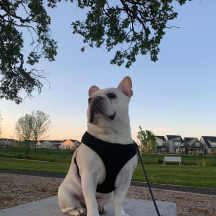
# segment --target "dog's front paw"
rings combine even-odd
[[[76,216],[86,216],[87,214],[87,213],[85,208],[76,208],[71,211],[67,213],[71,214],[69,215]]]
[[[98,208],[99,214],[105,214],[107,210],[104,206],[99,206]]]

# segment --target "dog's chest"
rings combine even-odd
[[[137,147],[136,143],[134,143],[126,145],[109,143],[98,139],[94,137],[87,133],[85,133],[82,140],[82,145],[88,146],[89,150],[93,151],[96,155],[101,161],[105,172],[104,173],[103,179],[97,186],[97,192],[102,193],[109,193],[115,190],[115,182],[117,177],[119,173],[128,161],[135,156],[137,151]],[[77,163],[77,170],[79,166]]]

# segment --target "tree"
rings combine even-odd
[[[15,132],[19,140],[23,142],[26,148],[26,154],[30,153],[29,152],[32,139],[33,123],[33,119],[31,115],[27,114],[23,117],[20,117],[16,123],[15,128]]]
[[[146,130],[144,131],[139,131],[137,137],[140,141],[141,139],[141,151],[146,153],[150,153],[154,151],[157,147],[157,144],[155,136],[153,132]]]
[[[165,29],[174,27],[169,25],[168,22],[176,18],[178,13],[174,12],[172,4],[174,0],[121,0],[117,3],[108,2],[108,0],[77,0],[77,6],[82,9],[87,8],[89,11],[85,20],[72,22],[73,30],[74,34],[79,34],[84,38],[83,42],[87,44],[87,46],[100,48],[104,43],[108,52],[113,49],[116,45],[126,45],[125,49],[120,48],[116,53],[110,63],[120,66],[126,61],[126,67],[129,68],[136,60],[136,56],[139,54],[145,55],[149,53],[152,61],[158,61],[157,55],[160,51],[159,46],[162,38],[165,34]],[[54,61],[57,54],[57,42],[51,38],[50,26],[51,20],[46,11],[43,0],[0,0],[0,73],[2,76],[0,88],[0,97],[20,103],[24,99],[19,96],[20,91],[23,89],[30,98],[35,88],[40,93],[43,86],[41,80],[46,78],[44,71],[39,71],[37,68],[27,69],[24,66],[25,61],[23,51],[24,41],[22,33],[23,28],[27,29],[32,39],[32,50],[28,55],[26,64],[33,66],[43,58]],[[61,2],[61,0],[47,0],[47,6],[53,8],[57,6],[57,2]],[[22,8],[27,14],[22,16],[18,14],[18,8]],[[176,0],[181,5],[185,4],[187,0]],[[84,51],[86,47],[82,47],[80,51]]]
[[[29,152],[31,143],[34,143],[34,150],[36,155],[36,145],[39,139],[46,138],[47,138],[46,134],[51,128],[51,121],[49,115],[47,115],[41,111],[34,111],[30,114],[32,115],[27,114],[23,117],[20,117],[17,122],[15,128],[15,130],[16,134],[20,141],[23,141],[26,147],[26,155]]]
[[[157,61],[158,59],[157,55],[160,51],[159,46],[162,38],[165,34],[165,29],[174,27],[168,25],[168,21],[172,20],[177,17],[178,13],[173,11],[173,5],[172,7],[173,0],[120,0],[117,5],[107,1],[107,0],[88,1],[82,0],[84,1],[79,0],[77,5],[81,8],[90,7],[90,10],[87,14],[86,20],[82,22],[78,21],[71,23],[74,29],[73,34],[77,33],[84,37],[83,42],[88,44],[89,48],[94,46],[98,48],[105,44],[108,52],[114,48],[117,44],[127,44],[126,48],[116,51],[114,58],[112,59],[110,63],[120,66],[126,61],[126,67],[129,68],[136,60],[136,56],[139,54],[145,55],[149,53],[152,61]],[[185,4],[187,0],[176,0],[181,5]],[[86,50],[84,46],[81,50],[82,51]]]
[[[35,155],[36,153],[36,145],[39,139],[44,139],[48,137],[47,134],[47,132],[52,128],[52,124],[49,115],[47,115],[41,111],[36,111],[38,112],[33,111],[32,114],[33,122],[33,126],[32,133],[33,139],[35,144],[34,145]]]
[[[0,113],[0,139],[2,136],[2,121],[3,119],[1,117],[1,110]]]
[[[24,56],[23,52],[24,42],[22,31],[24,27],[28,30],[32,40],[31,44],[32,50],[28,55],[26,63],[31,66],[38,62],[42,57],[50,61],[54,61],[57,54],[57,42],[52,39],[50,35],[50,30],[49,26],[51,22],[51,19],[48,15],[43,5],[43,0],[1,0],[0,3],[0,73],[2,76],[0,88],[0,99],[4,98],[8,100],[13,100],[18,104],[23,100],[19,95],[20,91],[24,90],[28,96],[32,96],[33,89],[37,88],[40,94],[42,86],[41,79],[46,77],[45,72],[34,68],[29,70],[24,67]],[[26,15],[22,17],[17,12],[18,8],[23,8],[26,13]],[[51,4],[52,0],[48,0],[49,4]]]

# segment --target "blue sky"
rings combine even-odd
[[[22,104],[18,105],[11,101],[0,100],[0,109],[3,119],[2,125],[4,133],[2,137],[16,138],[14,132],[15,124],[18,118],[34,110],[39,110],[49,114],[53,124],[53,128],[49,133],[49,139],[74,139],[81,140],[82,134],[86,131],[87,121],[86,115],[88,94],[88,90],[92,85],[96,85],[100,88],[117,87],[119,83],[127,74],[132,78],[134,95],[131,99],[130,108],[130,114],[132,134],[135,141],[140,125],[144,129],[150,130],[156,135],[176,135],[196,137],[200,138],[203,135],[216,136],[216,87],[215,83],[216,77],[216,28],[215,24],[216,16],[215,10],[216,6],[216,1],[198,1],[194,0],[182,6],[175,4],[175,10],[179,13],[178,18],[169,24],[181,27],[168,29],[160,45],[159,61],[155,63],[150,61],[150,56],[138,56],[136,62],[128,69],[123,66],[110,65],[110,61],[114,55],[114,51],[107,53],[104,47],[100,49],[94,48],[87,48],[83,54],[80,50],[83,44],[81,36],[72,34],[73,29],[70,24],[74,21],[79,19],[84,20],[86,11],[76,8],[76,3],[64,2],[59,3],[57,8],[47,10],[52,19],[51,29],[53,38],[58,41],[58,54],[54,63],[43,60],[37,65],[37,69],[45,69],[49,74],[48,79],[50,83],[44,81],[44,87],[40,96],[35,92],[35,98],[31,99],[26,98]],[[29,52],[30,35],[24,34],[26,40],[25,52]]]

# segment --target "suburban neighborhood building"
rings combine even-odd
[[[200,141],[198,138],[194,137],[185,137],[183,138],[179,135],[168,135],[164,136],[155,136],[156,141],[157,145],[157,149],[153,152],[161,153],[180,154],[199,154],[197,155],[206,154],[216,154],[216,136],[201,136]],[[74,150],[78,148],[81,144],[79,141],[71,139],[66,139],[68,140],[41,140],[36,144],[36,148],[51,149],[60,149],[62,150],[67,149]],[[23,141],[19,141],[14,139],[1,138],[0,141],[0,146],[2,146],[10,148],[14,146],[22,146]]]
[[[184,141],[183,141],[181,136],[179,135],[166,135],[165,138],[166,138],[166,142],[168,151],[168,153],[185,153],[186,151],[186,147]]]
[[[200,140],[201,142],[204,146],[206,148],[207,154],[212,154],[214,153],[215,155],[216,151],[216,137],[214,136],[201,136]]]
[[[203,143],[196,138],[192,137],[186,137],[185,136],[184,141],[186,145],[186,154],[205,154],[205,148]]]
[[[1,138],[0,141],[0,145],[10,146],[14,146],[18,145],[19,141],[14,139]]]
[[[4,145],[8,145],[8,139],[7,138],[5,139],[6,138],[1,138],[0,140],[0,144]]]
[[[75,143],[73,143],[77,140],[73,140],[67,139],[69,140],[64,140],[59,147],[59,149],[68,149],[72,150],[76,149]]]
[[[75,139],[74,143],[77,149],[81,144],[81,142],[80,142],[76,140]]]
[[[53,147],[52,142],[48,140],[46,140],[42,141],[44,140],[40,141],[36,144],[36,148],[38,148],[49,149]]]
[[[80,142],[76,140],[69,139],[67,140],[39,140],[36,145],[36,148],[47,149],[69,149],[73,150],[79,147],[81,143],[82,142]],[[23,141],[14,140],[14,139],[1,138],[0,141],[0,145],[5,146],[11,147],[14,146],[22,146]],[[33,141],[29,141],[32,142],[31,145],[32,149],[34,146],[34,142]]]
[[[37,148],[52,149],[69,149],[73,150],[77,148],[81,143],[76,140],[69,139],[67,140],[42,140],[38,141],[37,146]]]
[[[155,136],[157,144],[157,151],[155,152],[160,153],[167,153],[167,148],[166,141],[164,136]]]
[[[59,147],[63,141],[64,140],[53,140],[51,141],[52,143],[53,148],[58,149],[59,149]]]

